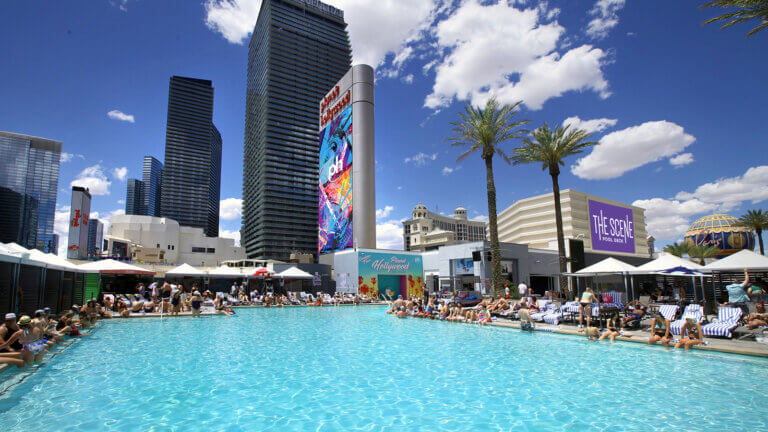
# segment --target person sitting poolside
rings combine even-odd
[[[703,332],[700,324],[694,319],[690,318],[686,318],[686,320],[681,331],[681,338],[674,347],[677,348],[684,347],[685,350],[689,350],[691,346],[702,344],[703,340]]]
[[[1,344],[9,340],[13,334],[20,330],[17,324],[17,316],[13,313],[7,313],[4,318],[5,318],[4,323],[0,327],[0,344]],[[20,352],[22,348],[22,343],[17,340],[4,348],[0,349],[0,353],[7,353]]]
[[[668,348],[670,342],[672,338],[670,334],[670,321],[660,314],[657,314],[651,326],[651,335],[648,340],[647,344],[652,345],[659,341],[660,341],[662,345]]]
[[[645,317],[647,309],[647,305],[645,305],[638,300],[633,300],[626,305],[626,310],[627,314],[622,321],[621,326],[623,327],[634,326],[639,325],[640,321]]]
[[[617,311],[607,322],[607,327],[602,333],[598,339],[601,340],[608,338],[613,342],[616,336],[621,336],[620,323],[621,320]]]
[[[190,299],[190,305],[191,311],[193,316],[200,316],[201,312],[201,307],[203,303],[203,297],[201,296],[199,291],[194,291],[192,296]]]

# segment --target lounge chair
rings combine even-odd
[[[678,311],[679,307],[678,305],[672,305],[666,304],[664,305],[660,305],[658,312],[665,318],[671,322],[674,322],[674,319]]]
[[[732,331],[737,327],[742,315],[742,309],[730,307],[720,307],[718,310],[718,317],[708,324],[701,327],[705,336],[718,336],[732,338],[733,336]]]
[[[680,319],[670,323],[670,333],[674,335],[680,335],[683,327],[685,323],[687,318],[692,318],[699,323],[703,322],[704,318],[703,310],[701,305],[695,304],[689,304],[685,309]]]
[[[555,307],[554,310],[547,314],[543,318],[544,322],[549,324],[558,325],[563,318],[564,314],[564,307],[558,303],[554,303]]]

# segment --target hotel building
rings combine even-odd
[[[466,208],[460,207],[456,208],[452,217],[445,216],[431,212],[420,202],[413,210],[412,218],[403,222],[404,250],[409,251],[421,251],[434,250],[441,246],[478,241],[486,240],[486,222],[468,220]]]

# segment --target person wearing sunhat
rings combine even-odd
[[[37,362],[41,361],[45,353],[47,353],[45,340],[42,338],[42,334],[40,330],[32,324],[32,319],[25,315],[18,319],[17,325],[19,330],[14,333],[4,343],[0,344],[0,350],[18,341],[22,343],[21,357],[25,363]]]
[[[11,364],[20,368],[24,366],[25,363],[21,354],[22,345],[20,341],[16,340],[10,345],[0,349],[0,364]],[[6,342],[19,330],[18,326],[16,324],[16,315],[13,313],[6,313],[4,324],[0,326],[0,343],[4,344]]]

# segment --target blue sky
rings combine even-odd
[[[482,103],[492,94],[504,102],[525,101],[519,117],[531,120],[531,126],[568,122],[594,131],[601,145],[590,154],[568,160],[560,179],[560,185],[647,208],[648,231],[664,243],[678,239],[692,219],[719,210],[738,216],[747,208],[765,207],[768,196],[767,107],[768,86],[764,83],[768,31],[744,39],[749,27],[739,26],[724,30],[701,24],[717,11],[699,9],[700,1],[618,0],[480,2],[431,0],[334,0],[329,2],[345,10],[356,62],[376,65],[376,170],[379,247],[402,247],[399,223],[420,200],[431,209],[449,213],[460,204],[468,208],[472,217],[487,218],[484,168],[478,156],[456,163],[460,151],[443,142],[465,102]],[[259,0],[156,1],[144,0],[95,0],[91,1],[0,2],[2,52],[0,129],[61,140],[68,160],[61,165],[57,231],[64,232],[72,182],[88,185],[95,194],[92,207],[104,221],[124,208],[125,179],[140,176],[141,160],[146,153],[163,160],[168,81],[172,74],[211,79],[215,88],[214,120],[223,137],[222,198],[222,233],[232,237],[239,228],[247,43],[259,6]],[[537,166],[506,166],[497,160],[495,171],[500,211],[521,198],[550,191],[550,178]]]

